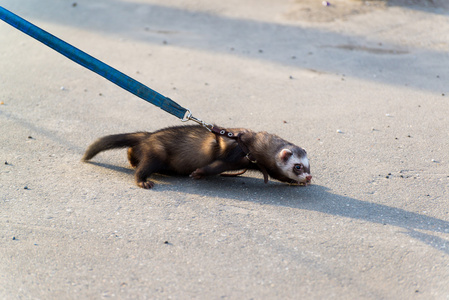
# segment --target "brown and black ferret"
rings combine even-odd
[[[264,132],[256,132],[246,129],[226,129],[238,138],[233,139],[215,134],[203,127],[198,125],[165,128],[154,132],[140,132],[120,134],[106,136],[99,139],[89,146],[82,160],[87,162],[100,152],[111,149],[128,147],[128,158],[131,165],[136,168],[135,176],[137,185],[142,188],[147,189],[153,188],[154,183],[148,179],[154,173],[188,175],[196,179],[225,172],[245,169],[260,170],[264,175],[265,184],[268,180],[268,175],[277,180],[294,184],[307,185],[311,180],[309,161],[305,150],[275,135]],[[243,172],[230,175],[239,175]]]

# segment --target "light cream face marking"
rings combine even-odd
[[[307,170],[310,166],[307,156],[299,157],[293,155],[292,151],[288,149],[284,149],[279,152],[279,160],[277,161],[277,165],[282,171],[284,175],[293,180],[299,183],[308,183],[307,177],[311,175],[306,172],[298,175],[292,170],[296,164],[302,164]],[[282,157],[289,154],[291,155],[285,163],[282,161]]]

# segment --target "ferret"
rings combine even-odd
[[[88,147],[82,159],[87,162],[100,152],[112,149],[128,147],[128,159],[132,167],[136,167],[135,178],[137,186],[146,189],[153,188],[154,184],[149,178],[153,173],[188,175],[196,180],[207,176],[216,175],[229,171],[245,170],[245,171],[228,175],[235,176],[243,174],[247,169],[261,171],[264,176],[264,182],[268,183],[268,176],[283,182],[305,185],[311,182],[310,167],[306,151],[302,148],[284,140],[276,135],[265,132],[255,132],[251,130],[238,128],[222,130],[235,138],[216,134],[199,125],[170,127],[153,132],[139,132],[111,135],[100,138]]]

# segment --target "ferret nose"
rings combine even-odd
[[[310,175],[306,176],[307,183],[308,182],[310,182],[312,178],[312,177],[313,176]]]

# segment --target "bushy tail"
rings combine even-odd
[[[94,156],[103,151],[119,148],[132,147],[138,144],[141,140],[150,135],[150,133],[144,132],[137,132],[135,133],[131,133],[111,135],[100,138],[90,145],[86,151],[82,159],[83,161],[87,161],[93,158]]]

